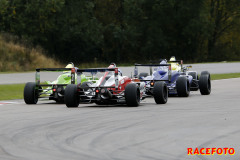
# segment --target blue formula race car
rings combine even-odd
[[[209,95],[211,92],[211,83],[210,72],[206,71],[201,72],[200,77],[198,76],[197,71],[189,71],[189,68],[193,67],[191,66],[183,66],[183,62],[181,59],[180,61],[175,59],[175,57],[171,57],[170,61],[168,63],[166,59],[161,60],[160,63],[162,65],[164,64],[171,64],[171,69],[167,66],[160,66],[156,68],[152,69],[154,65],[152,64],[146,65],[148,64],[135,64],[135,67],[134,76],[137,77],[143,81],[145,81],[146,85],[147,88],[153,86],[156,81],[163,80],[167,83],[168,90],[168,94],[171,95],[176,95],[180,97],[188,97],[190,93],[190,91],[196,91],[200,90],[201,95]],[[138,76],[138,67],[140,66],[146,66],[150,68],[150,75],[147,73],[140,73]],[[169,79],[169,75],[171,75],[170,80]],[[170,71],[171,73],[172,74],[167,73]]]

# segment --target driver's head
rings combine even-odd
[[[107,68],[115,68],[116,66],[116,64],[115,63],[111,63],[109,67]]]
[[[116,67],[116,64],[112,62],[110,65],[114,65],[112,66]]]
[[[172,61],[176,61],[176,60],[175,56],[172,56],[169,61],[171,62]]]
[[[69,62],[65,68],[74,68],[74,64],[71,62]]]

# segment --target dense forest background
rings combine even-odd
[[[43,47],[47,56],[56,58],[62,62],[67,62],[71,61],[79,63],[84,62],[99,62],[108,63],[113,61],[117,63],[122,63],[145,62],[162,58],[168,58],[173,55],[188,62],[208,62],[219,61],[240,60],[240,0],[0,0],[0,32],[3,34],[15,35],[30,45]]]

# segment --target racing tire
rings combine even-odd
[[[201,95],[209,95],[211,92],[211,80],[210,73],[206,71],[204,71],[203,73],[202,71],[199,81],[199,87]]]
[[[140,103],[140,91],[137,85],[138,84],[132,83],[130,83],[126,85],[125,90],[125,98],[127,106],[138,107]]]
[[[26,104],[37,104],[38,100],[38,90],[36,88],[36,83],[34,82],[30,82],[26,83],[26,84],[24,88],[24,100]]]
[[[77,107],[78,107],[80,99],[78,95],[77,87],[78,86],[74,84],[71,84],[67,85],[67,86],[65,90],[65,94],[64,99],[65,103],[68,108]]]
[[[198,87],[196,83],[197,83],[197,81],[199,78],[197,74],[197,72],[188,72],[188,75],[191,75],[193,77],[193,81],[195,82],[194,84],[192,81],[190,89],[192,91],[197,91],[198,89]]]
[[[176,87],[178,96],[181,97],[188,97],[190,92],[190,87],[189,82],[187,78],[188,77],[182,76],[181,76],[177,79],[176,83]]]
[[[140,77],[145,77],[149,76],[149,74],[144,72],[142,73],[140,73],[138,77],[140,79],[142,78]]]
[[[168,97],[168,89],[166,83],[162,81],[158,82],[155,82],[153,90],[153,95],[154,99],[157,104],[163,104],[167,103]]]
[[[207,71],[203,71],[202,70],[201,75],[209,75],[211,74]]]

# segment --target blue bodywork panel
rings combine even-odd
[[[171,73],[172,71],[171,82],[167,81],[168,79],[168,75],[167,70],[162,67],[158,67],[153,73],[151,76],[148,76],[142,79],[147,80],[167,80],[165,81],[168,87],[169,93],[170,94],[177,94],[176,87],[176,82],[179,76],[183,76],[187,77],[188,80],[190,84],[191,85],[193,78],[191,75],[187,75],[184,73],[180,71],[172,70]]]

